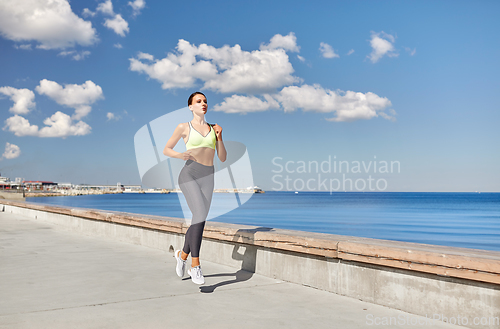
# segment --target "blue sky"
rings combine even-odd
[[[500,191],[500,137],[500,108],[497,97],[500,91],[500,23],[496,18],[500,5],[497,1],[467,2],[463,1],[412,2],[392,1],[288,1],[216,2],[116,1],[38,1],[35,6],[28,0],[17,1],[1,0],[0,5],[0,101],[2,129],[0,133],[0,174],[13,178],[96,184],[141,184],[134,149],[134,135],[142,126],[164,114],[185,107],[189,94],[200,89],[207,95],[209,106],[207,121],[222,126],[224,140],[245,143],[250,157],[255,184],[267,190],[282,189],[288,174],[292,190],[309,190],[301,185],[311,179],[310,191],[319,180],[317,171],[297,173],[301,161],[347,161],[351,168],[358,162],[399,161],[400,172],[364,172],[322,173],[326,179],[380,180],[384,191]],[[273,163],[289,163],[289,173]]]

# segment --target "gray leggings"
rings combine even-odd
[[[199,257],[199,252],[201,245],[202,237],[206,219],[210,208],[214,186],[214,166],[206,166],[192,160],[187,160],[179,175],[178,183],[183,194],[192,213],[192,222],[186,233],[183,251],[187,254],[191,253],[191,257]]]

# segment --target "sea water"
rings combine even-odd
[[[450,246],[500,251],[500,193],[458,193],[358,192],[339,192],[330,194],[329,192],[278,192],[270,191],[263,194],[254,194],[247,202],[231,212],[211,220],[220,222],[353,236]],[[80,196],[52,197],[39,197],[27,198],[27,202],[32,202],[86,208],[183,218],[177,193],[163,194],[134,194],[130,193]],[[229,195],[224,193],[214,193],[214,198],[228,199]]]

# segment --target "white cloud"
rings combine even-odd
[[[137,57],[137,59],[143,60],[142,59],[150,61],[154,61],[154,57],[153,55],[141,52],[138,52]]]
[[[295,33],[291,32],[288,35],[284,36],[277,34],[272,37],[269,44],[268,45],[262,44],[260,46],[260,50],[269,50],[281,48],[282,49],[288,50],[294,52],[299,52],[301,46],[297,46]]]
[[[30,124],[28,120],[16,114],[16,115],[12,116],[5,120],[5,125],[2,130],[7,130],[13,133],[17,136],[37,136],[38,132],[38,126]]]
[[[81,121],[74,123],[70,116],[64,113],[58,111],[50,117],[45,119],[43,123],[47,125],[39,130],[37,125],[31,125],[27,119],[18,115],[15,115],[9,118],[5,122],[6,124],[3,129],[12,132],[17,136],[55,137],[65,138],[69,136],[85,135],[91,132],[91,127],[83,121]]]
[[[104,2],[100,3],[97,7],[96,11],[112,16],[114,15],[113,6],[111,0],[105,0]]]
[[[378,62],[382,57],[386,55],[389,57],[397,57],[399,54],[395,50],[394,46],[395,40],[394,36],[391,35],[384,32],[376,33],[372,31],[372,34],[370,42],[372,49],[371,55],[367,56],[373,64],[374,63]]]
[[[119,43],[117,43],[113,45],[114,47],[118,49],[122,49],[124,47]]]
[[[225,47],[217,49],[213,47],[201,45],[199,49],[201,52],[201,56],[210,60],[217,65],[218,71],[216,75],[210,79],[205,80],[204,88],[224,93],[237,92],[253,93],[272,92],[279,87],[299,82],[299,78],[292,76],[294,71],[285,50],[280,48],[268,50],[257,50],[250,52],[242,51],[239,44],[231,48]]]
[[[87,8],[84,8],[83,12],[82,13],[83,16],[86,17],[94,17],[96,14],[96,12],[93,12]]]
[[[70,51],[63,51],[58,54],[60,56],[67,56],[72,55],[73,60],[80,61],[78,60],[82,60],[89,56],[91,52],[89,51],[82,51],[78,52],[74,50]]]
[[[339,55],[335,53],[334,49],[328,44],[323,42],[320,43],[320,47],[319,49],[322,54],[323,57],[326,58],[338,58],[339,56]]]
[[[290,36],[278,38],[273,37],[274,45],[269,49],[249,51],[243,51],[239,45],[231,47],[227,45],[219,48],[203,44],[197,47],[184,40],[179,40],[176,53],[170,53],[164,58],[156,61],[152,55],[141,53],[135,58],[130,58],[130,70],[146,74],[150,77],[161,82],[163,89],[184,88],[193,87],[198,79],[204,82],[203,88],[225,93],[239,92],[244,93],[262,93],[275,92],[277,88],[299,82],[299,78],[292,76],[294,71],[287,54],[285,48],[272,48],[280,44],[289,49],[293,49],[291,42],[284,45],[283,38],[291,40]],[[270,47],[270,45],[261,47]]]
[[[228,113],[237,113],[260,112],[265,111],[271,109],[279,109],[280,106],[278,102],[269,95],[264,95],[264,100],[254,96],[250,96],[232,95],[231,97],[225,98],[223,102],[214,106],[213,110]]]
[[[32,90],[26,89],[17,89],[12,87],[6,86],[8,87],[0,87],[0,94],[3,94],[9,97],[15,104],[8,110],[12,113],[17,114],[27,114],[30,110],[34,108],[36,104],[34,101],[35,95]]]
[[[297,57],[301,62],[305,62],[305,58],[299,55],[297,55]]]
[[[75,46],[77,44],[84,46],[90,46],[98,41],[96,32],[91,23],[82,19],[73,13],[67,0],[2,0],[0,3],[0,34],[5,38],[19,42],[35,40],[39,43],[38,47],[45,49],[61,49]]]
[[[16,115],[5,120],[5,125],[3,129],[11,132],[18,136],[56,137],[60,137],[64,138],[68,136],[85,135],[91,132],[91,127],[84,122],[80,121],[75,123],[73,119],[78,120],[88,114],[91,110],[90,105],[102,97],[102,90],[100,86],[96,85],[90,80],[81,85],[65,85],[64,87],[55,82],[44,79],[40,81],[40,85],[36,87],[36,91],[40,94],[44,94],[56,101],[59,104],[75,108],[75,113],[72,118],[68,115],[59,111],[43,121],[45,126],[40,129],[37,125],[31,125],[27,119],[18,114],[28,114],[30,109],[35,107],[34,94],[31,90],[25,89],[18,89],[10,87],[0,87],[0,93],[8,96],[15,102],[14,106],[9,110]]]
[[[117,34],[123,37],[129,32],[129,28],[128,23],[120,14],[115,14],[113,8],[111,0],[106,0],[98,5],[96,11],[100,12],[106,15],[113,16],[115,17],[111,18],[105,19],[104,26],[112,30]]]
[[[144,0],[136,0],[132,2],[130,1],[129,0],[128,5],[132,7],[133,11],[133,15],[135,16],[139,15],[141,10],[145,7],[145,3],[146,4]]]
[[[416,48],[412,49],[408,47],[404,47],[405,51],[407,51],[408,52],[410,56],[414,56],[416,53]]]
[[[361,119],[369,119],[379,116],[389,120],[394,120],[395,111],[392,109],[388,109],[392,104],[387,98],[383,98],[371,92],[365,93],[349,91],[344,92],[339,90],[335,91],[325,89],[318,85],[303,85],[301,86],[289,86],[284,88],[278,93],[271,95],[263,95],[264,99],[254,96],[246,96],[234,95],[225,99],[222,103],[214,106],[213,110],[228,113],[239,113],[258,112],[273,109],[281,109],[286,112],[296,111],[298,109],[323,113],[333,113],[335,117],[325,119],[329,121],[353,121]],[[390,113],[386,114],[385,110]]]
[[[348,56],[354,53],[355,52],[354,49],[353,49],[349,50],[349,52],[347,53],[347,57]]]
[[[21,153],[20,149],[17,145],[11,144],[7,142],[5,148],[5,150],[1,158],[10,159],[18,158]]]
[[[78,120],[86,116],[91,110],[91,104],[100,99],[104,98],[103,95],[102,88],[89,80],[82,85],[72,84],[67,84],[63,87],[56,82],[45,79],[40,81],[40,85],[36,87],[36,91],[40,94],[44,94],[51,98],[59,104],[74,108],[76,109],[72,119]]]
[[[89,51],[82,51],[78,53],[73,56],[73,59],[77,61],[85,59],[85,57],[89,56],[91,52]]]
[[[112,120],[117,121],[121,119],[121,116],[115,114],[111,112],[108,112],[106,116],[107,116],[107,121],[108,121]]]
[[[378,112],[379,115],[388,120],[392,121],[396,121],[396,120],[395,116],[397,115],[396,111],[393,109],[388,109],[388,111],[390,114],[390,115],[384,112]]]
[[[32,50],[32,48],[31,44],[23,44],[19,45],[14,45],[14,48],[19,49],[28,50]]]
[[[392,105],[389,100],[370,92],[365,93],[349,91],[334,91],[325,89],[318,85],[302,85],[301,87],[293,86],[285,87],[275,98],[280,102],[282,107],[285,112],[294,111],[300,108],[305,111],[311,111],[325,113],[333,113],[336,117],[325,119],[329,121],[352,121],[362,119],[370,119],[384,112],[381,116],[387,119],[392,118],[383,111]]]
[[[126,110],[123,110],[123,114],[127,117],[128,117],[132,120],[130,121],[135,121],[135,118],[129,114]]]
[[[39,137],[56,137],[65,138],[71,136],[85,135],[90,133],[91,127],[86,123],[82,121],[75,123],[74,124],[70,116],[64,113],[58,111],[50,117],[44,120],[45,127],[41,128],[38,134]]]
[[[72,50],[70,51],[62,51],[57,55],[60,56],[66,56],[71,55],[76,53],[76,51]]]
[[[146,74],[150,77],[162,83],[162,88],[165,89],[193,87],[197,79],[204,80],[209,80],[217,75],[217,66],[207,61],[196,61],[195,54],[198,48],[193,49],[189,43],[183,40],[179,40],[178,47],[179,54],[177,55],[170,53],[163,59],[154,61],[154,63],[150,63],[154,57],[149,54],[140,53],[137,58],[130,58],[130,70]],[[148,61],[145,64],[141,59]]]
[[[112,19],[106,19],[104,25],[108,28],[112,30],[117,34],[123,37],[125,36],[125,34],[129,32],[128,22],[124,20],[120,14],[116,14],[114,18]]]
[[[259,50],[243,51],[239,45],[217,48],[204,44],[196,46],[184,40],[179,40],[175,53],[168,53],[164,59],[155,59],[153,55],[140,52],[134,58],[130,58],[130,70],[145,74],[161,83],[163,89],[184,88],[193,87],[200,79],[204,84],[203,88],[222,93],[242,93],[248,95],[233,95],[225,98],[223,102],[214,106],[212,110],[228,113],[244,113],[272,110],[294,111],[298,109],[326,113],[330,113],[333,117],[325,119],[331,121],[352,121],[362,119],[369,119],[380,116],[389,120],[394,120],[395,111],[389,108],[393,104],[387,99],[370,92],[364,93],[351,91],[329,90],[317,85],[292,86],[296,83],[300,83],[301,79],[292,75],[294,71],[286,51],[298,51],[294,34],[290,32],[288,36],[273,37],[268,45],[262,44]],[[115,115],[111,113],[107,116],[110,121]],[[304,57],[297,56],[302,62]],[[331,49],[332,54],[338,55]]]

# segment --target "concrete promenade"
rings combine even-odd
[[[182,280],[175,275],[173,254],[141,246],[59,230],[56,226],[19,215],[0,212],[0,328],[248,328],[409,328],[460,328],[440,321],[432,323],[422,317],[304,286],[273,279],[230,267],[201,261],[206,280],[205,286],[197,286],[186,277]],[[375,325],[375,322],[392,321],[392,325]],[[422,325],[415,325],[419,320]]]

